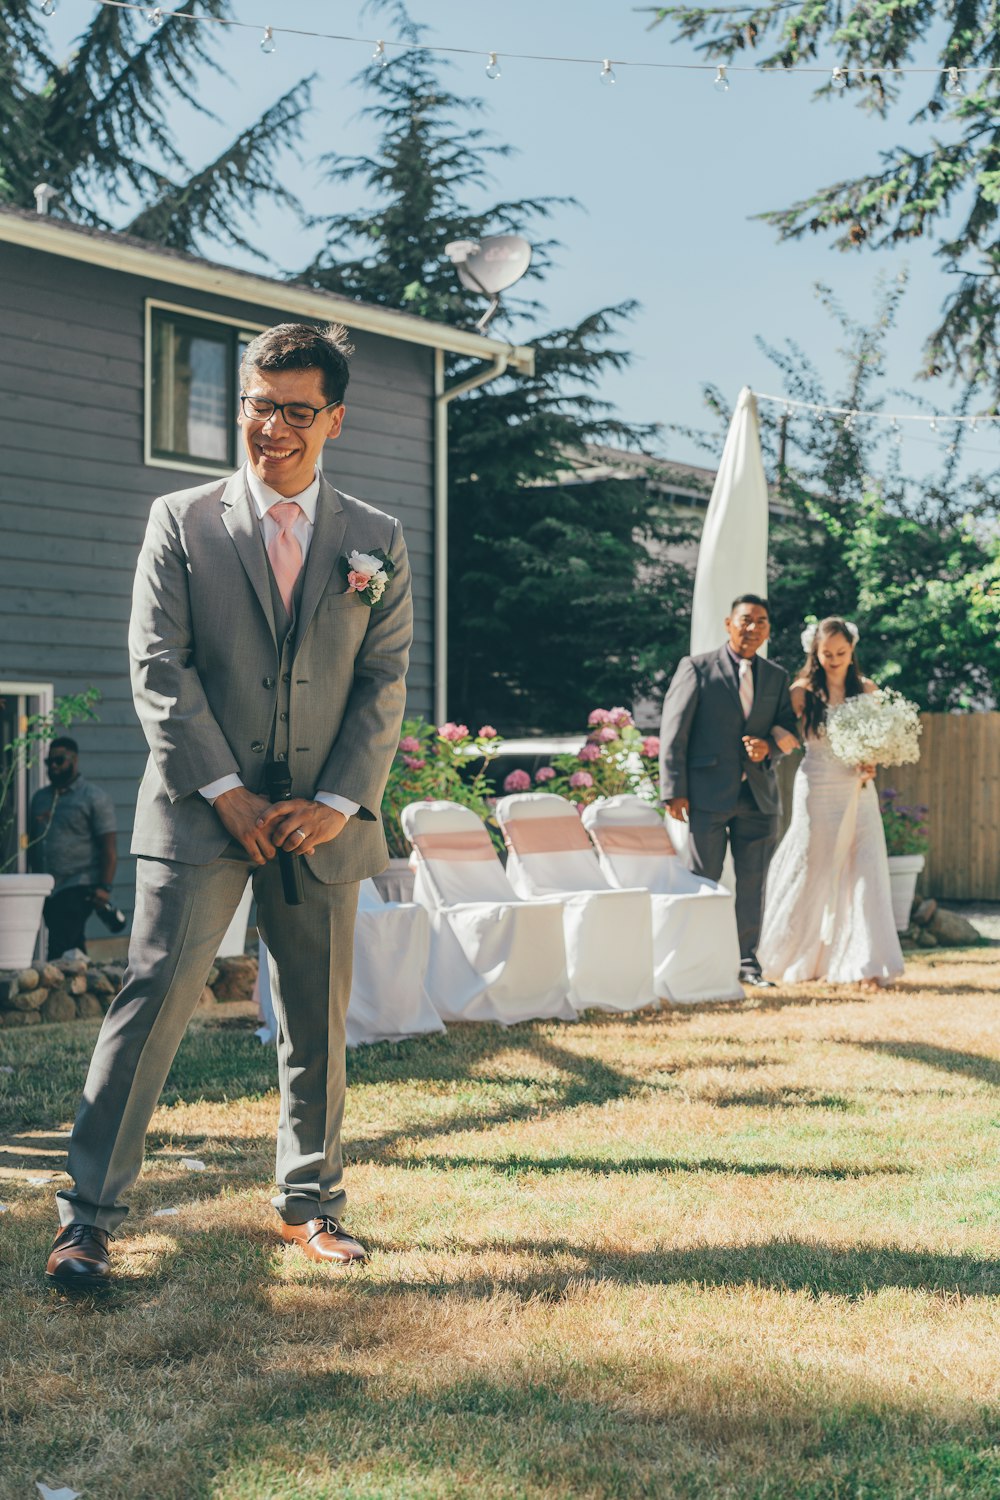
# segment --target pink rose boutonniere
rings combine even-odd
[[[369,554],[355,550],[340,559],[341,570],[346,580],[348,592],[356,592],[366,604],[373,608],[381,607],[384,601],[384,595],[395,570],[395,565],[382,549],[374,549]]]

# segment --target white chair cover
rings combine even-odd
[[[654,1002],[651,901],[647,890],[611,889],[575,808],[561,797],[544,793],[511,794],[497,801],[497,816],[508,847],[507,875],[515,891],[527,900],[560,900],[565,905],[564,921],[571,1001],[577,1011],[593,1008],[620,1013],[637,1009]]]
[[[676,853],[663,820],[652,805],[635,796],[620,795],[585,808],[582,821],[595,843],[601,868],[612,885],[624,887],[646,886],[652,900],[655,983],[657,995],[675,1003],[743,999],[738,977],[740,958],[733,895],[722,886],[690,871]]]
[[[352,989],[346,1019],[346,1047],[439,1032],[445,1029],[427,993],[425,978],[428,964],[431,934],[427,913],[414,903],[383,903],[372,879],[361,882],[354,936]],[[258,995],[264,1021],[256,1034],[263,1044],[277,1043],[277,1023],[273,1007],[271,959],[263,940],[259,945]]]
[[[415,900],[430,913],[433,935],[427,986],[437,1011],[445,1021],[496,1021],[505,1026],[536,1018],[574,1019],[574,1012],[569,1002],[561,907],[557,904],[533,905],[519,900],[508,882],[485,827],[471,810],[450,801],[426,801],[409,804],[401,814],[402,827],[415,852]]]
[[[347,1047],[444,1031],[444,1025],[430,999],[425,983],[431,944],[431,927],[427,913],[415,903],[384,903],[372,879],[361,882],[354,940],[354,965],[351,996],[346,1019]]]

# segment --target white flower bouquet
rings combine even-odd
[[[886,688],[848,698],[842,703],[827,709],[826,730],[830,749],[839,760],[850,766],[871,765],[891,766],[917,762],[919,758],[919,738],[922,728],[917,705],[894,689]]]

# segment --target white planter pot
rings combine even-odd
[[[925,855],[897,855],[888,857],[891,894],[896,931],[904,931],[910,924],[910,919],[915,893],[917,880],[925,865]]]
[[[392,902],[409,903],[413,901],[415,874],[406,858],[391,858],[385,871],[374,877],[374,882],[383,900]]]
[[[34,957],[44,902],[54,886],[53,876],[46,874],[0,874],[0,969],[23,969],[30,966]]]

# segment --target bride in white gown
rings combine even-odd
[[[804,733],[805,757],[794,778],[792,820],[771,864],[766,889],[763,929],[758,954],[764,975],[774,982],[797,983],[815,979],[875,987],[888,984],[904,972],[903,958],[893,918],[886,847],[872,766],[848,767],[829,750],[825,728],[826,709],[860,693],[875,691],[875,684],[860,675],[854,660],[857,629],[839,618],[828,618],[802,636],[808,659],[791,689],[791,699]],[[856,798],[856,824],[842,864],[836,847],[843,820]]]

